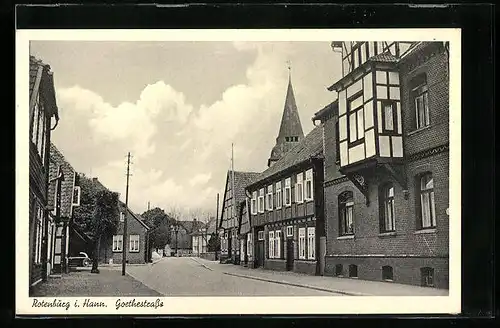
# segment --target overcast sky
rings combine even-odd
[[[234,143],[235,171],[264,171],[278,132],[288,80],[287,60],[291,61],[293,87],[305,135],[313,128],[311,116],[335,99],[336,94],[325,89],[340,77],[340,57],[332,51],[329,42],[118,42],[32,41],[29,52],[50,65],[53,71],[61,120],[52,137],[55,144],[77,171],[100,179],[108,188],[121,193],[121,200],[125,199],[126,169],[126,155],[129,150],[133,157],[132,161],[129,194],[129,203],[132,210],[140,214],[147,209],[147,203],[163,208],[202,209],[215,213],[217,192],[223,197],[226,173],[230,167],[231,143]]]

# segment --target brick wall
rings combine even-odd
[[[129,213],[127,219],[128,226],[127,229],[127,235],[139,235],[139,252],[130,252],[129,243],[130,239],[128,236],[126,245],[124,244],[127,248],[126,256],[129,264],[136,264],[145,263],[146,241],[146,235],[144,226],[139,222]],[[114,264],[122,264],[122,252],[113,252],[112,247],[112,237],[107,240],[100,242],[102,243],[100,257],[100,262],[105,263],[109,263],[109,260],[112,259]],[[116,235],[123,234],[123,230],[124,224],[120,223],[117,229]]]

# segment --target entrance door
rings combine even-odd
[[[255,262],[255,266],[256,268],[265,266],[264,265],[264,241],[257,241],[256,245]]]
[[[286,263],[286,267],[288,271],[292,271],[293,270],[294,256],[294,240],[292,239],[288,239],[287,242],[287,246]]]
[[[231,236],[228,236],[227,243],[228,250],[227,248],[228,253],[228,257],[231,261],[232,257],[232,240]]]

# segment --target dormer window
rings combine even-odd
[[[80,198],[81,190],[80,186],[75,186],[74,189],[72,205],[75,206],[80,206]]]
[[[124,218],[125,216],[123,212],[120,212],[120,220],[119,218],[120,222],[124,222]]]

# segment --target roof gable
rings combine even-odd
[[[76,182],[77,173],[53,143],[50,143],[50,150],[49,173],[49,181],[48,204],[49,210],[54,210],[55,206],[55,196],[57,183],[61,183],[61,204],[60,213],[61,217],[70,218],[72,215],[72,208],[74,189]],[[58,182],[56,179],[59,174],[62,174],[63,179]]]

